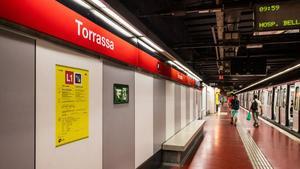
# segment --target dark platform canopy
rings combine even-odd
[[[258,32],[255,25],[255,10],[258,5],[262,4],[261,1],[249,0],[107,0],[117,11],[120,10],[122,14],[126,14],[119,6],[125,7],[131,14],[127,14],[135,17],[145,25],[149,32],[152,32],[172,50],[189,66],[197,73],[201,76],[206,84],[214,84],[226,90],[240,89],[256,81],[264,78],[282,69],[299,60],[300,44],[300,36],[299,29],[287,30],[279,30],[268,32]],[[270,6],[273,4],[264,3],[264,12],[269,12],[269,10],[282,10],[277,6]],[[285,21],[289,24],[298,24],[295,18],[293,21]],[[281,1],[273,1],[281,5]]]

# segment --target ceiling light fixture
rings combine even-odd
[[[103,21],[107,23],[109,25],[113,27],[113,28],[127,37],[133,37],[133,34],[130,33],[126,30],[117,24],[112,21],[108,18],[99,12],[95,10],[91,10],[92,13]]]
[[[140,32],[126,21],[120,16],[106,6],[102,1],[98,0],[91,0],[94,4],[98,6],[100,9],[101,10],[111,17],[116,21],[127,29],[129,30],[137,36],[143,36]]]
[[[170,65],[174,66],[185,73],[192,78],[197,81],[201,81],[203,80],[196,75],[190,70],[185,66],[178,61],[176,60],[174,61],[168,61],[166,62],[170,64]]]
[[[178,61],[176,60],[175,59],[174,63],[186,70],[189,74],[190,74],[197,80],[202,81],[202,79],[200,78],[191,71],[189,70],[191,69],[189,69]]]
[[[161,52],[165,51],[163,50],[157,45],[156,44],[146,37],[140,37],[140,39],[141,39],[148,44],[158,51]]]
[[[83,7],[88,9],[92,9],[92,7],[88,4],[85,2],[81,0],[72,0]]]
[[[247,43],[246,48],[249,49],[262,48],[263,48],[263,44],[248,44]]]
[[[107,7],[104,3],[99,0],[91,0],[94,4],[101,8],[107,8]]]
[[[208,9],[206,10],[199,10],[198,12],[199,14],[210,13],[210,10]]]
[[[137,43],[138,41],[138,45],[139,43],[141,45],[152,52],[156,52],[156,50],[155,50],[151,47],[142,41],[138,39]]]

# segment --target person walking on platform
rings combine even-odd
[[[259,109],[260,108],[262,108],[262,104],[261,103],[258,99],[258,96],[256,95],[255,94],[250,108],[251,112],[252,111],[254,123],[253,126],[255,127],[259,127],[258,121]]]
[[[231,113],[231,124],[234,124],[236,127],[237,121],[238,111],[240,106],[239,105],[239,100],[238,100],[236,95],[234,95],[232,100],[231,103],[231,110],[232,108]]]
[[[230,114],[231,118],[231,124],[233,124],[233,120],[232,111],[232,105],[231,105],[233,98],[233,94],[231,94],[227,101],[229,102],[227,102],[228,106],[228,114]]]

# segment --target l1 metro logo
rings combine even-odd
[[[70,71],[65,71],[65,84],[74,84],[74,72]]]

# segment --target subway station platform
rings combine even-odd
[[[300,139],[293,136],[279,129],[265,120],[261,119],[259,120],[260,127],[255,129],[252,125],[253,121],[247,121],[246,119],[247,111],[243,108],[240,109],[237,126],[231,125],[230,122],[230,115],[226,106],[221,108],[221,112],[211,115],[206,118],[207,122],[205,129],[205,137],[203,141],[194,156],[185,167],[185,169],[242,169],[263,168],[270,169],[268,168],[281,169],[298,169],[300,165]]]
[[[0,108],[0,169],[253,169],[300,169],[300,11],[300,0],[259,1],[255,0],[111,0],[24,0],[0,0]],[[253,119],[247,120],[248,110],[243,108],[250,108],[261,115],[258,128],[253,127]],[[231,124],[231,112],[228,103],[235,109],[240,106],[237,125]]]

